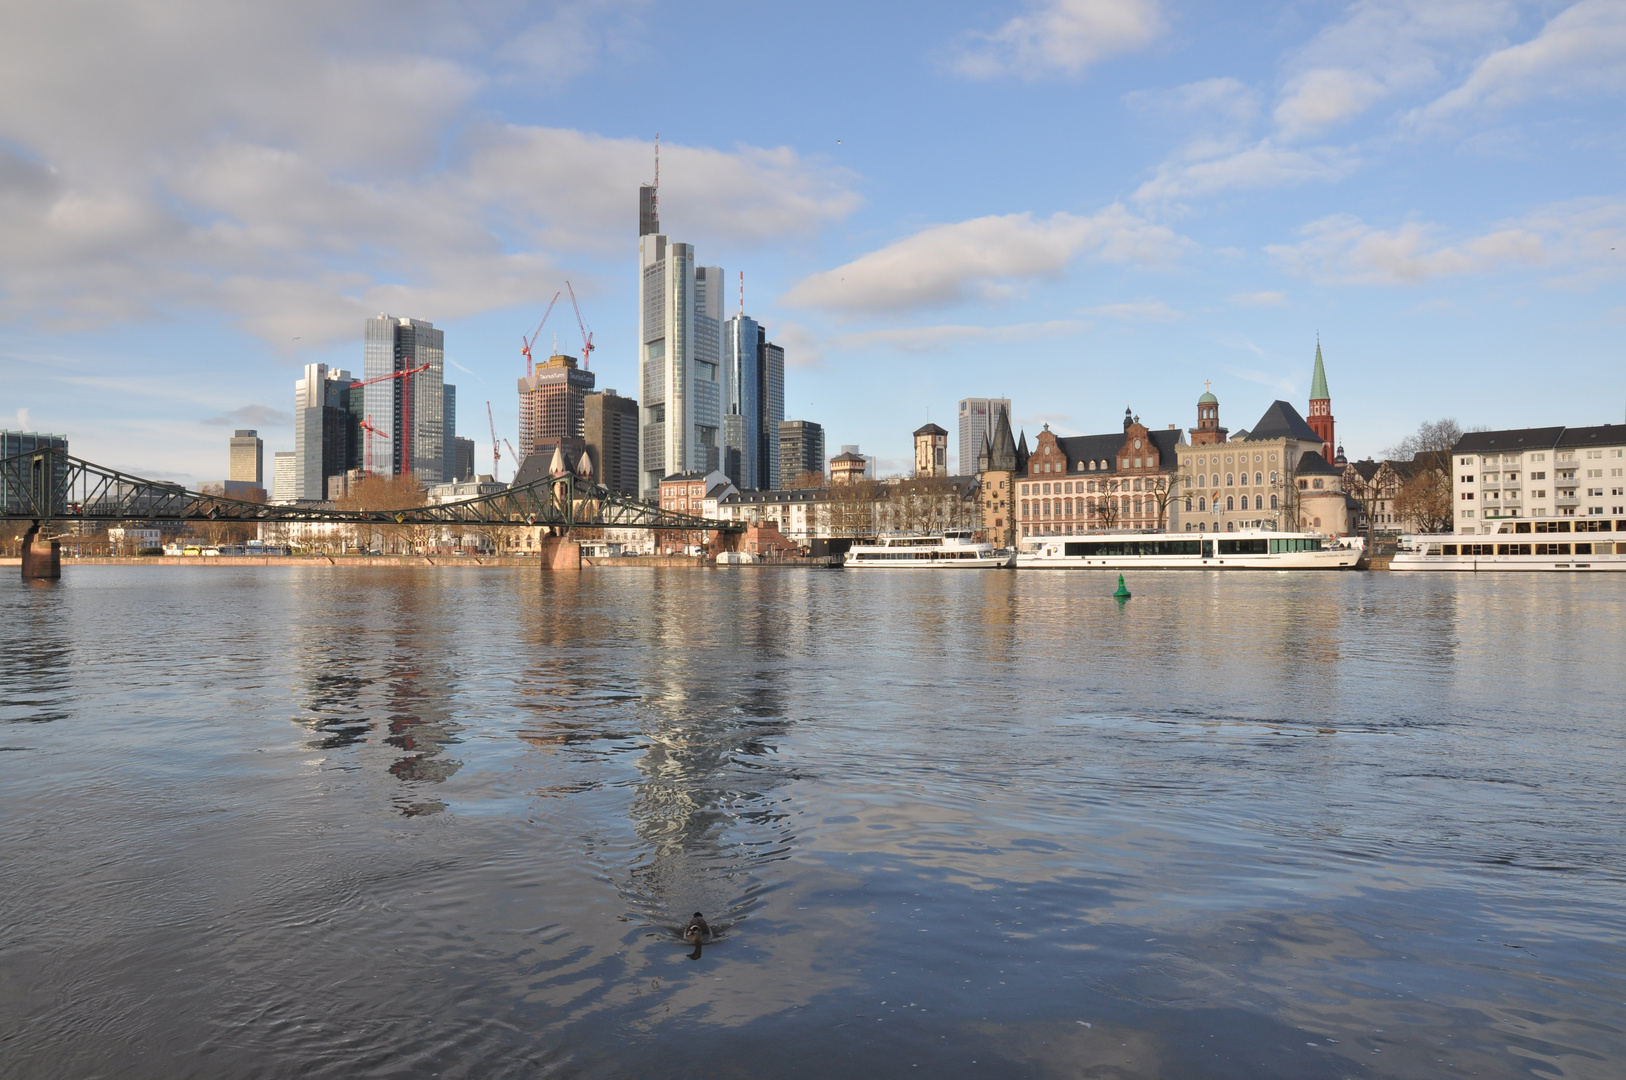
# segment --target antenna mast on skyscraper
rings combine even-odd
[[[651,207],[653,212],[658,215],[659,158],[659,133],[657,132],[655,139],[654,162],[654,173],[653,190],[651,200]]]
[[[744,313],[744,272],[740,270],[739,303],[739,314],[743,319]]]

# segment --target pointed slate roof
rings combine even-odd
[[[1328,390],[1320,344],[1317,339],[1315,360],[1312,384],[1308,400],[1330,400],[1330,394]]]
[[[1247,435],[1249,441],[1260,441],[1281,438],[1289,438],[1322,444],[1323,440],[1307,423],[1299,412],[1288,402],[1276,399]]]
[[[1343,470],[1331,464],[1318,451],[1307,451],[1299,457],[1297,468],[1297,475],[1303,476],[1316,475],[1326,475],[1337,476],[1342,475]]]
[[[1024,470],[1030,456],[1030,452],[1027,443],[1024,429],[1021,434],[1019,442],[1016,449],[1016,470]]]
[[[1026,454],[1025,433],[1022,448],[1018,448],[1013,438],[1008,413],[1004,407],[1000,405],[993,430],[992,437],[988,444],[988,469],[995,471],[1014,471],[1019,468],[1018,461]]]

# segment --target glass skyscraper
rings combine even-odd
[[[446,463],[443,333],[427,321],[381,314],[364,322],[364,381],[428,366],[418,374],[372,382],[365,387],[364,411],[368,421],[380,434],[373,435],[371,471],[379,475],[414,474],[422,484],[443,482]]]

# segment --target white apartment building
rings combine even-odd
[[[1607,425],[1579,428],[1556,427],[1468,433],[1461,438],[1452,452],[1455,532],[1464,534],[1491,533],[1500,520],[1524,517],[1618,517],[1626,514],[1626,425]]]

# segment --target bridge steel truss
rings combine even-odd
[[[274,523],[315,522],[387,525],[494,526],[550,526],[567,532],[575,527],[743,533],[744,522],[715,520],[659,509],[570,475],[544,478],[522,486],[457,502],[389,510],[346,510],[256,503],[190,491],[177,484],[159,482],[129,475],[48,448],[0,459],[0,520],[33,522],[102,521]]]

